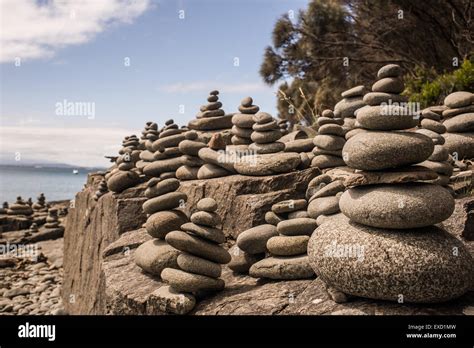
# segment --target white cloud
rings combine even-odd
[[[22,158],[37,162],[48,161],[81,166],[107,166],[109,161],[102,156],[107,155],[116,155],[120,147],[123,137],[132,133],[129,129],[113,128],[60,128],[38,127],[0,127],[0,143],[1,157],[14,159],[15,154],[19,153]],[[139,136],[139,130],[135,134]]]
[[[262,82],[242,83],[223,83],[215,81],[199,81],[195,82],[183,83],[182,82],[160,86],[158,90],[169,93],[175,93],[204,92],[208,92],[214,89],[218,89],[220,92],[229,93],[247,93],[255,92],[268,91],[272,88],[267,86]]]
[[[24,60],[52,57],[57,50],[65,46],[81,44],[90,41],[98,34],[111,25],[119,23],[130,23],[150,7],[150,0],[52,0],[45,2],[38,2],[31,0],[2,0],[0,4],[1,20],[0,45],[0,62],[12,62],[18,57]]]

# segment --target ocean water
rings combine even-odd
[[[80,169],[78,174],[74,175],[72,169],[62,168],[42,168],[28,167],[6,166],[0,166],[0,204],[5,201],[14,202],[17,196],[21,196],[25,200],[32,196],[34,203],[38,195],[42,192],[46,195],[46,201],[74,199],[76,193],[81,190],[86,182],[88,172]]]

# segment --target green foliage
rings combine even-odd
[[[404,94],[410,97],[410,102],[419,102],[422,108],[433,105],[442,104],[445,97],[449,94],[455,91],[472,91],[474,88],[474,63],[472,59],[463,62],[460,68],[448,73],[437,75],[433,69],[425,70],[417,67],[414,72],[414,76],[408,76],[405,80],[406,87]]]

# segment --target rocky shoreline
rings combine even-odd
[[[62,300],[60,294],[62,285],[63,273],[62,261],[63,241],[63,237],[55,240],[39,242],[34,244],[30,244],[31,249],[35,249],[39,254],[35,257],[13,257],[0,259],[1,266],[9,266],[0,268],[0,315],[62,315],[66,314],[62,304]]]

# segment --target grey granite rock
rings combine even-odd
[[[409,132],[372,132],[368,133],[361,133],[349,139],[344,146],[343,151],[343,157],[348,166],[356,169],[367,170],[377,170],[404,166],[421,162],[428,158],[433,151],[434,145],[431,139],[421,134]]]
[[[369,226],[383,228],[408,229],[433,225],[443,221],[449,217],[454,210],[454,200],[450,192],[441,186],[425,183],[405,183],[403,184],[386,184],[354,187],[348,190],[341,197],[339,204],[342,213],[355,222]]]
[[[138,247],[134,255],[136,264],[146,272],[160,277],[162,270],[168,267],[174,268],[178,268],[177,259],[180,252],[176,249],[169,245],[164,240],[153,239],[144,243]]]
[[[456,298],[466,293],[473,284],[474,262],[469,252],[460,241],[440,228],[433,226],[420,229],[407,230],[399,232],[365,226],[349,221],[346,217],[340,216],[322,224],[312,236],[308,245],[308,254],[311,265],[319,277],[329,285],[347,294],[374,299],[421,303],[443,302]]]

